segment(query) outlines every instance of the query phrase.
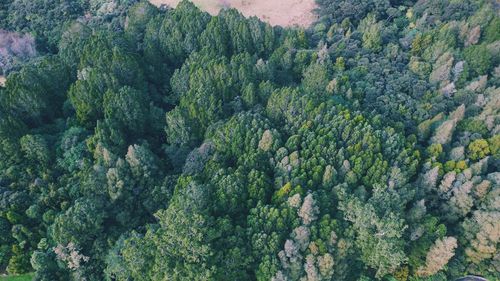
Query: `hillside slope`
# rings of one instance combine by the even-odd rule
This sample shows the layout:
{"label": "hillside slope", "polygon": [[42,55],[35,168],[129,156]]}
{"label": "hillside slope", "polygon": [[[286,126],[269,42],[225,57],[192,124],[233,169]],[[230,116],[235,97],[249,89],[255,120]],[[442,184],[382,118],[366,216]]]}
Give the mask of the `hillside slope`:
{"label": "hillside slope", "polygon": [[[53,281],[260,280],[445,281],[472,274],[499,281],[500,203],[500,19],[496,2],[483,0],[459,1],[318,0],[318,21],[308,28],[273,26],[254,17],[246,18],[237,9],[224,9],[215,17],[184,0],[173,9],[160,9],[146,1],[87,1],[69,2],[9,0],[14,5],[0,5],[0,15],[10,14],[1,27],[33,38],[39,57],[21,61],[8,74],[6,85],[0,88],[0,273],[14,275],[35,271],[35,280]],[[30,3],[46,10],[25,9]]]}

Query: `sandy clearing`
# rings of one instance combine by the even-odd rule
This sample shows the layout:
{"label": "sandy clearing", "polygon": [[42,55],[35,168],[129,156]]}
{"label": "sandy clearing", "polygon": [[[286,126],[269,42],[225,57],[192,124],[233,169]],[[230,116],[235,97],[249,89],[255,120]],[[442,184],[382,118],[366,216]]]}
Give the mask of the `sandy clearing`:
{"label": "sandy clearing", "polygon": [[0,87],[3,87],[5,85],[6,79],[5,77],[0,75]]}
{"label": "sandy clearing", "polygon": [[[316,7],[315,0],[192,0],[197,6],[215,16],[223,8],[237,8],[245,17],[256,16],[272,25],[289,26],[297,26],[306,27],[312,24],[317,19],[313,12]],[[174,8],[181,0],[150,0],[151,3],[157,6],[165,4]]]}

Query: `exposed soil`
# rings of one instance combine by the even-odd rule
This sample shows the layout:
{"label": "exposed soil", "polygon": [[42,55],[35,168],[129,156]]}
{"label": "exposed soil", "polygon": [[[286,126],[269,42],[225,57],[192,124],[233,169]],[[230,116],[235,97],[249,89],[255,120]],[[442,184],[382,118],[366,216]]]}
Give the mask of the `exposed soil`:
{"label": "exposed soil", "polygon": [[[245,17],[256,16],[272,25],[289,26],[297,26],[306,27],[310,25],[315,21],[316,17],[313,12],[316,7],[315,0],[193,0],[192,2],[202,9],[215,16],[223,8],[237,8]],[[174,7],[181,1],[179,0],[149,0],[153,4],[159,6],[163,4]]]}

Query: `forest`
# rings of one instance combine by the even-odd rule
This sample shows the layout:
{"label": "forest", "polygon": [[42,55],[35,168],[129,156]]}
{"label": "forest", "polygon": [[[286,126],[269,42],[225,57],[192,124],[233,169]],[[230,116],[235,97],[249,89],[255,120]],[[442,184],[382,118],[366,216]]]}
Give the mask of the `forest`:
{"label": "forest", "polygon": [[493,0],[317,0],[317,21],[308,28],[272,26],[255,17],[246,18],[233,8],[212,16],[185,0],[174,9],[137,0],[0,0],[0,74],[6,77],[5,87],[0,87],[0,276],[33,273],[36,281],[72,281],[249,280],[295,281],[343,280],[428,281],[454,280],[471,274],[492,281],[500,279],[500,4]]}

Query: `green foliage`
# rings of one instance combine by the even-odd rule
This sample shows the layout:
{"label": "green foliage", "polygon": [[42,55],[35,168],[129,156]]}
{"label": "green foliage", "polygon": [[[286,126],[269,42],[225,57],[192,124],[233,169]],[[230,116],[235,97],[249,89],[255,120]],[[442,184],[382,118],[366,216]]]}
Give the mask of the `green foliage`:
{"label": "green foliage", "polygon": [[50,161],[52,157],[47,143],[43,137],[39,135],[24,135],[20,140],[20,148],[23,153],[26,160],[33,166],[37,166],[42,167],[49,168]]}
{"label": "green foliage", "polygon": [[488,25],[485,30],[483,35],[485,43],[492,43],[500,39],[500,19],[497,17],[493,17],[493,18]]}
{"label": "green foliage", "polygon": [[381,36],[381,32],[383,27],[381,22],[377,22],[375,14],[370,14],[360,22],[359,27],[360,30],[363,34],[363,47],[368,49],[372,49],[374,51],[380,51],[382,47],[381,45],[382,41]]}
{"label": "green foliage", "polygon": [[430,34],[426,34],[418,33],[415,37],[412,42],[412,48],[411,50],[412,54],[417,55],[422,54],[423,51],[430,45],[432,41],[432,37]]}
{"label": "green foliage", "polygon": [[147,25],[151,18],[155,17],[158,13],[158,11],[153,5],[148,2],[139,2],[129,8],[127,12],[127,16],[126,21],[124,25],[125,36],[134,43],[138,45],[143,42],[144,35]]}
{"label": "green foliage", "polygon": [[466,119],[461,123],[459,124],[459,128],[463,131],[465,131],[473,133],[478,133],[482,135],[488,135],[488,128],[487,128],[485,123],[480,120],[474,119]]}
{"label": "green foliage", "polygon": [[147,115],[149,104],[146,94],[132,88],[126,86],[121,88],[116,92],[109,90],[104,94],[103,106],[105,119],[110,121],[129,133],[133,135],[142,135],[146,130],[149,119]]}
{"label": "green foliage", "polygon": [[318,13],[322,16],[328,18],[334,22],[340,23],[346,20],[350,20],[352,22],[358,22],[364,18],[368,13],[375,13],[378,15],[384,15],[386,11],[391,5],[392,2],[384,0],[371,0],[363,1],[357,0],[353,1],[341,0],[318,0],[317,2],[321,8]]}
{"label": "green foliage", "polygon": [[330,76],[328,67],[326,63],[321,64],[317,63],[313,64],[306,69],[304,73],[304,77],[302,81],[302,85],[304,92],[313,97],[320,97],[324,96],[327,92],[327,86],[330,81]]}
{"label": "green foliage", "polygon": [[0,28],[28,33],[35,37],[40,58],[16,64],[0,91],[0,275],[35,272],[34,280],[141,280],[424,280],[454,280],[467,273],[499,280],[494,255],[498,250],[497,228],[498,166],[500,143],[498,132],[498,75],[497,71],[498,17],[488,1],[456,1],[318,0],[318,23],[307,29],[272,26],[255,17],[247,18],[234,9],[223,9],[216,17],[207,14],[188,1],[182,1],[175,9],[155,7],[146,1],[51,1],[0,0]]}
{"label": "green foliage", "polygon": [[106,264],[107,266],[105,271],[107,276],[116,280],[127,280],[131,277],[137,280],[148,280],[148,270],[151,270],[153,258],[153,249],[151,249],[152,245],[144,240],[144,236],[136,232],[131,232],[133,233],[122,235],[115,245],[106,258]]}
{"label": "green foliage", "polygon": [[357,233],[356,244],[361,250],[362,255],[361,258],[367,265],[376,270],[376,277],[379,278],[394,272],[407,259],[403,251],[404,242],[401,238],[405,227],[402,220],[398,218],[395,214],[390,213],[386,216],[381,218],[377,216],[373,207],[369,203],[363,206],[355,199],[348,201],[346,206],[340,208],[346,213],[346,218],[353,223],[353,227]]}
{"label": "green foliage", "polygon": [[23,274],[27,272],[30,268],[29,259],[29,255],[22,246],[18,245],[19,244],[15,244],[13,245],[12,246],[12,255],[7,266],[7,270],[8,274],[13,275]]}
{"label": "green foliage", "polygon": [[33,1],[15,0],[6,7],[7,17],[5,17],[6,21],[2,27],[8,29],[12,29],[23,32],[31,32],[38,36],[39,50],[45,50],[54,51],[60,38],[63,28],[65,22],[76,18],[84,12],[85,4],[81,1],[76,1],[69,3],[62,1],[54,1],[50,2],[40,1]]}
{"label": "green foliage", "polygon": [[201,46],[199,42],[198,37],[204,30],[210,19],[209,15],[199,10],[194,4],[189,1],[182,1],[175,10],[171,10],[167,16],[164,19],[158,32],[158,37],[162,53],[170,62],[176,65],[180,65],[183,61],[191,53],[198,50]]}
{"label": "green foliage", "polygon": [[441,144],[437,143],[435,144],[431,144],[427,149],[427,153],[429,157],[429,158],[433,158],[437,159],[438,158],[442,155],[443,149]]}
{"label": "green foliage", "polygon": [[474,45],[464,49],[464,58],[474,72],[478,75],[482,75],[487,74],[490,69],[492,65],[493,58],[491,54],[486,45]]}
{"label": "green foliage", "polygon": [[120,47],[121,42],[113,42],[112,37],[100,34],[92,37],[84,47],[78,72],[78,80],[71,87],[69,94],[70,100],[76,111],[78,119],[83,123],[88,125],[103,117],[103,99],[104,95],[107,90],[117,90],[122,86],[135,86],[142,89],[143,74],[135,56],[129,54],[126,49]]}
{"label": "green foliage", "polygon": [[469,144],[468,149],[469,158],[474,161],[477,160],[481,159],[485,157],[490,154],[490,150],[489,145],[487,141],[483,139],[479,139],[474,141]]}
{"label": "green foliage", "polygon": [[27,123],[30,126],[36,126],[48,121],[49,123],[52,118],[60,116],[62,109],[62,105],[65,100],[65,92],[68,88],[71,82],[71,78],[67,76],[69,69],[55,57],[48,57],[39,62],[31,63],[18,72],[12,73],[7,81],[5,95],[2,95],[3,107],[7,110],[13,112],[13,115]]}
{"label": "green foliage", "polygon": [[[104,219],[103,208],[103,200],[99,198],[91,199],[83,199],[78,201],[74,205],[55,219],[53,227],[53,237],[58,243],[66,245],[67,243],[72,242],[84,246],[92,242],[97,238],[98,238],[103,228],[102,224]],[[86,235],[82,236],[83,232]]]}
{"label": "green foliage", "polygon": [[496,158],[500,158],[500,135],[498,134],[496,134],[489,139],[488,142],[490,145],[490,150],[492,155]]}

